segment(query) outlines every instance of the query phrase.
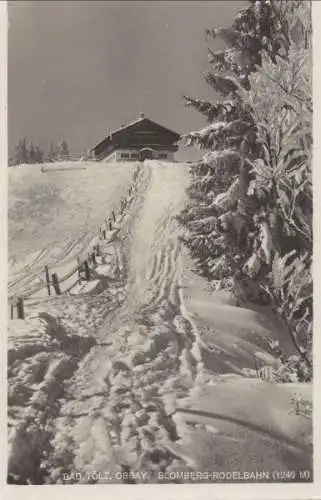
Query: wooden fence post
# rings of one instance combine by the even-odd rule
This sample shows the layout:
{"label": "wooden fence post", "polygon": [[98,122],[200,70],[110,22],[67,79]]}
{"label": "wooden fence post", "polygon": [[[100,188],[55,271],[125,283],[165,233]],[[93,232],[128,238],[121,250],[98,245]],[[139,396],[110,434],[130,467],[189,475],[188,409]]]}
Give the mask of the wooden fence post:
{"label": "wooden fence post", "polygon": [[88,262],[86,259],[83,264],[84,266],[85,276],[85,278],[88,282],[90,279],[90,271],[89,267]]}
{"label": "wooden fence post", "polygon": [[116,217],[114,209],[112,212],[113,220],[115,223],[116,221]]}
{"label": "wooden fence post", "polygon": [[81,270],[80,259],[81,258],[77,257],[78,273],[78,278],[80,284],[81,281]]}
{"label": "wooden fence post", "polygon": [[93,265],[96,265],[97,261],[96,263],[96,255],[94,250],[91,254],[91,263],[92,261]]}
{"label": "wooden fence post", "polygon": [[58,273],[53,273],[52,275],[52,279],[54,290],[55,288],[56,295],[60,295],[61,293],[59,282],[59,280],[57,274]]}
{"label": "wooden fence post", "polygon": [[51,295],[50,282],[49,270],[47,264],[45,267],[45,268],[46,286],[47,284],[48,296],[50,296]]}
{"label": "wooden fence post", "polygon": [[23,298],[21,298],[19,297],[17,301],[17,318],[20,319],[24,319],[24,305]]}
{"label": "wooden fence post", "polygon": [[96,256],[100,256],[100,249],[99,244],[98,242],[95,248],[96,250]]}
{"label": "wooden fence post", "polygon": [[106,231],[104,228],[103,233],[103,239],[106,239]]}
{"label": "wooden fence post", "polygon": [[110,216],[108,219],[109,226],[109,230],[112,231],[112,222]]}
{"label": "wooden fence post", "polygon": [[14,319],[14,306],[12,302],[10,306],[11,312],[11,320]]}

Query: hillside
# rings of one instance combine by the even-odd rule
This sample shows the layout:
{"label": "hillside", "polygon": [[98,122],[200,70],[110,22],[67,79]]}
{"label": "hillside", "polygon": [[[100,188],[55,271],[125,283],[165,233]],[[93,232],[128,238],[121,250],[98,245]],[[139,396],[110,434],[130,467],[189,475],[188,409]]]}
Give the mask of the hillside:
{"label": "hillside", "polygon": [[9,295],[27,291],[36,283],[39,275],[43,276],[45,265],[58,269],[75,261],[75,257],[84,253],[106,218],[110,216],[112,211],[117,209],[123,196],[127,193],[136,165],[131,163],[115,165],[91,162],[67,163],[46,164],[44,165],[26,165],[9,168],[8,174],[9,258]]}
{"label": "hillside", "polygon": [[[230,293],[210,291],[206,282],[194,273],[193,264],[181,243],[182,229],[175,219],[187,202],[186,189],[189,183],[188,165],[146,161],[132,179],[134,165],[100,166],[88,167],[86,171],[38,173],[30,167],[17,179],[22,168],[11,173],[10,236],[15,269],[21,269],[26,254],[44,249],[44,253],[32,268],[31,273],[38,271],[48,259],[53,258],[53,243],[62,250],[68,242],[79,242],[82,235],[88,241],[111,208],[117,210],[117,219],[107,241],[100,240],[101,257],[92,273],[93,288],[77,289],[74,294],[27,301],[25,320],[9,320],[9,478],[12,483],[51,484],[129,482],[185,482],[193,479],[192,471],[202,472],[201,480],[219,481],[225,477],[206,477],[207,471],[228,472],[232,470],[247,472],[265,471],[269,481],[281,480],[272,471],[281,471],[287,480],[299,480],[286,475],[292,470],[307,469],[311,480],[312,447],[311,440],[310,384],[270,384],[270,368],[279,363],[269,348],[269,340],[279,338],[286,353],[295,352],[286,334],[268,311],[238,307]],[[39,194],[38,209],[21,192]],[[121,215],[118,208],[121,195],[127,198],[126,210]],[[25,233],[19,233],[23,219],[30,224]],[[76,257],[76,250],[71,250],[66,258]],[[46,224],[42,233],[39,222]]]}

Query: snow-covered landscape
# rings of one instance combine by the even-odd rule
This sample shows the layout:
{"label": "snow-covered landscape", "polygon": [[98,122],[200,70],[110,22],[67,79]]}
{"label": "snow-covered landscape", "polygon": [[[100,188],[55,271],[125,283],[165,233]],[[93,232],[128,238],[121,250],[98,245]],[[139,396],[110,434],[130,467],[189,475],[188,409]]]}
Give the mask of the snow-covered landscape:
{"label": "snow-covered landscape", "polygon": [[[2,166],[8,185],[7,327],[7,449],[5,453],[8,499],[14,497],[17,485],[76,485],[63,491],[78,496],[79,485],[154,484],[124,488],[131,494],[176,498],[184,491],[192,499],[195,483],[209,483],[216,498],[317,498],[316,434],[312,392],[315,381],[314,291],[313,180],[314,139],[313,64],[313,12],[311,0],[231,0],[171,2],[39,2],[8,1],[8,88],[1,94],[8,95],[8,141]],[[93,488],[107,495],[115,488]],[[37,488],[22,488],[32,495]],[[216,483],[229,483],[231,491]]]}
{"label": "snow-covered landscape", "polygon": [[[280,361],[269,346],[277,340],[288,357],[295,352],[291,338],[267,307],[240,305],[230,292],[213,288],[195,272],[193,262],[181,240],[184,231],[175,219],[186,205],[190,178],[188,164],[147,160],[143,163],[110,164],[87,162],[53,164],[44,172],[39,164],[9,168],[9,298],[24,296],[25,319],[10,319],[8,325],[8,399],[9,449],[8,466],[9,482],[17,484],[61,484],[127,482],[193,482],[193,470],[203,474],[202,481],[229,481],[231,471],[238,471],[239,480],[263,480],[252,475],[265,470],[265,481],[307,480],[312,478],[311,383],[271,383],[272,370],[277,370]],[[99,253],[91,267],[89,281],[80,281],[74,273],[67,279],[60,295],[47,294],[44,272],[45,265],[62,277],[73,272],[78,257],[85,258],[98,243]],[[299,471],[309,471],[309,478],[299,476]],[[207,471],[216,471],[217,477],[206,476]]]}

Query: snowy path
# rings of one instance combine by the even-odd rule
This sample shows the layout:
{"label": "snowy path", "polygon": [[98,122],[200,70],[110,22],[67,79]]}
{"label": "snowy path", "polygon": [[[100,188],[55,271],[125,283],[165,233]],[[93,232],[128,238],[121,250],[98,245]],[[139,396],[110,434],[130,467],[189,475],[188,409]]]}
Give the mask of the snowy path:
{"label": "snowy path", "polygon": [[[178,451],[173,452],[174,442],[178,438],[176,426],[171,417],[177,395],[186,396],[193,387],[202,370],[197,342],[192,326],[184,314],[179,285],[181,272],[179,233],[177,224],[174,219],[184,204],[187,183],[186,166],[151,162],[146,169],[140,192],[136,200],[136,211],[132,213],[123,231],[123,248],[127,273],[126,297],[122,305],[102,325],[97,336],[98,345],[93,347],[68,384],[67,395],[56,423],[55,453],[62,455],[68,451],[68,443],[73,442],[73,460],[68,471],[86,473],[122,470],[121,464],[135,470],[143,468],[152,472],[153,467],[152,454],[159,463],[162,456],[168,466],[176,458]],[[56,469],[51,479],[56,481],[61,472]]]}

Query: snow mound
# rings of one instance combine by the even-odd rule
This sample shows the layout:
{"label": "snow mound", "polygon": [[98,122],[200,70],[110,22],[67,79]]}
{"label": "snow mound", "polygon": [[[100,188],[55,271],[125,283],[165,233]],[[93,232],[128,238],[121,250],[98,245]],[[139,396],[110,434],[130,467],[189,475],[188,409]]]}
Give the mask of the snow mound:
{"label": "snow mound", "polygon": [[[261,471],[270,472],[270,480],[276,480],[272,475],[273,469],[281,471],[301,468],[312,470],[312,415],[306,412],[306,408],[311,406],[312,391],[311,385],[299,384],[272,384],[240,378],[218,383],[216,386],[207,387],[196,397],[190,397],[180,402],[175,412],[182,422],[189,425],[188,441],[181,440],[182,448],[191,454],[201,471],[206,463],[206,470],[249,472]],[[237,468],[232,467],[237,462]],[[301,402],[298,407],[297,401]]]}

